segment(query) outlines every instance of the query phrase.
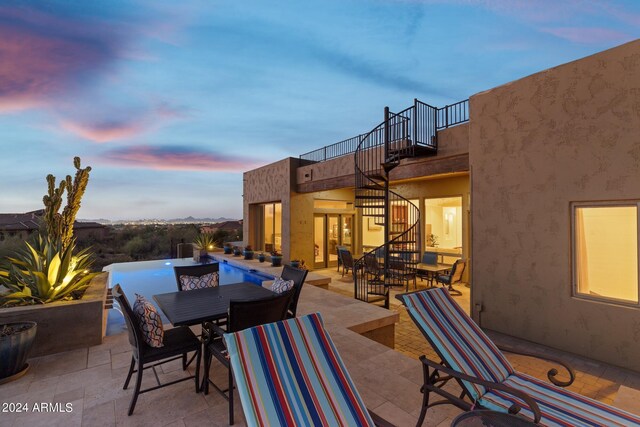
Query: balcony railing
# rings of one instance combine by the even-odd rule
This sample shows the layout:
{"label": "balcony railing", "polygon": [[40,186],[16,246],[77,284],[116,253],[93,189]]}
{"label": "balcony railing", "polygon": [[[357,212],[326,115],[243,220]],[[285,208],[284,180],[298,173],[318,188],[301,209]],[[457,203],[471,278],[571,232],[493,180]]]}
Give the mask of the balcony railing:
{"label": "balcony railing", "polygon": [[[360,141],[366,134],[361,134],[307,153],[299,155],[300,159],[316,162],[320,162],[352,154],[354,153]],[[465,100],[440,108],[436,108],[436,130],[441,130],[469,121],[469,101]],[[428,121],[432,119],[425,117],[423,111],[428,105],[416,100],[416,107],[411,107],[403,112],[413,108],[414,114],[416,115],[414,128],[409,132],[418,144],[428,145],[432,145],[433,141],[430,138],[429,126]]]}

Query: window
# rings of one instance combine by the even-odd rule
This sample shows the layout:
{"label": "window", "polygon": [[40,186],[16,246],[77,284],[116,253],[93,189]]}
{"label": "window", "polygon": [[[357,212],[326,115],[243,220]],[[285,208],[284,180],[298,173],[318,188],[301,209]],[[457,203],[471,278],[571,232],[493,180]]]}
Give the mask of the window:
{"label": "window", "polygon": [[573,204],[573,270],[574,292],[576,296],[638,304],[638,203],[629,204],[591,203],[591,204]]}
{"label": "window", "polygon": [[256,244],[257,249],[269,252],[276,251],[281,251],[282,239],[281,235],[282,231],[282,203],[269,203],[267,204],[258,205],[257,216],[258,214]]}
{"label": "window", "polygon": [[425,250],[433,251],[435,248],[456,250],[461,253],[462,245],[462,197],[456,196],[457,197],[435,198],[425,199]]}

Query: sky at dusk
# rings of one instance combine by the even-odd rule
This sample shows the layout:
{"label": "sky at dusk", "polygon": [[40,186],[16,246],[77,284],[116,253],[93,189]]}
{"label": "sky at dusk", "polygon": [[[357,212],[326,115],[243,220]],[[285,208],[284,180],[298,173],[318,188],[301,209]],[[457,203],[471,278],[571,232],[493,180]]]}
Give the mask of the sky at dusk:
{"label": "sky at dusk", "polygon": [[49,172],[61,178],[74,172],[72,157],[77,156],[93,170],[78,218],[119,219],[242,216],[242,172],[290,156],[298,155],[370,130],[382,120],[383,108],[404,109],[416,98],[438,107],[562,63],[577,59],[640,37],[640,1],[542,0],[431,0],[215,1],[100,0],[86,1],[6,1],[0,5],[0,212],[23,212],[41,208]]}

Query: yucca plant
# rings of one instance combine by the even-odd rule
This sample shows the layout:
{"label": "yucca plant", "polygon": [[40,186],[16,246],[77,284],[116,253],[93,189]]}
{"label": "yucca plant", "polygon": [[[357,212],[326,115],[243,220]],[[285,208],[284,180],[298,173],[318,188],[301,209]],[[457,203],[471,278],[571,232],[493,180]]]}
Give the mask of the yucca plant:
{"label": "yucca plant", "polygon": [[63,299],[71,299],[87,288],[90,282],[98,273],[90,273],[92,262],[90,254],[87,250],[82,250],[74,255],[75,243],[71,242],[67,247],[63,248],[61,242],[53,242],[47,237],[40,236],[34,245],[25,242],[26,247],[18,252],[15,257],[7,257],[8,264],[0,270],[0,283],[10,291],[0,296],[0,306],[48,303]]}
{"label": "yucca plant", "polygon": [[198,234],[194,240],[194,244],[197,248],[205,250],[211,250],[215,248],[216,242],[214,238],[212,233],[202,233]]}

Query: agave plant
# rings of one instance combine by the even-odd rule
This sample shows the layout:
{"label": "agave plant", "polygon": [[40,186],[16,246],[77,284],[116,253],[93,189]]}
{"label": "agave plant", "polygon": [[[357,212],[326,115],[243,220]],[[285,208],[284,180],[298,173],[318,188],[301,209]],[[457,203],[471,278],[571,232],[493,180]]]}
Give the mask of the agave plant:
{"label": "agave plant", "polygon": [[197,248],[207,250],[211,250],[215,248],[216,242],[214,238],[212,233],[202,233],[198,234],[194,240],[194,244]]}
{"label": "agave plant", "polygon": [[0,306],[45,303],[71,298],[78,292],[87,288],[90,282],[98,273],[90,273],[92,262],[90,254],[86,249],[74,254],[75,244],[72,243],[63,249],[61,243],[52,242],[49,238],[40,236],[34,246],[25,241],[26,248],[18,252],[16,257],[7,257],[8,265],[0,269],[0,284],[7,288],[9,292],[0,296]]}

